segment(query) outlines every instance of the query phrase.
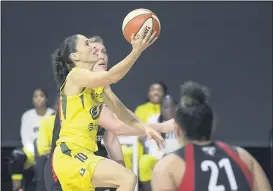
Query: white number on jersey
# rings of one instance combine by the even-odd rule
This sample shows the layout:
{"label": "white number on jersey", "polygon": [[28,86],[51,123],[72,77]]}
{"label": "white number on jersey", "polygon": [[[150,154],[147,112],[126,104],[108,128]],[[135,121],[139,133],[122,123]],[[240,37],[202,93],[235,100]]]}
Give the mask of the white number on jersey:
{"label": "white number on jersey", "polygon": [[226,191],[226,189],[224,185],[217,185],[218,178],[219,174],[219,168],[224,168],[225,171],[232,191],[236,191],[238,190],[238,186],[233,172],[231,164],[228,158],[222,158],[217,165],[214,161],[208,160],[206,160],[201,163],[201,170],[205,172],[210,170],[211,172],[208,188],[208,191]]}

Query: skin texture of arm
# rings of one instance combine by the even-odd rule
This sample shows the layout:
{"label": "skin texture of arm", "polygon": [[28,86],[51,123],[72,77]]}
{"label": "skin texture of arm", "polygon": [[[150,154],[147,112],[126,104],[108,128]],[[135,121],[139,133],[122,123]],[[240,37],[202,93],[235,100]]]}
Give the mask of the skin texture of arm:
{"label": "skin texture of arm", "polygon": [[[138,128],[135,126],[132,127],[126,124],[117,118],[113,112],[104,105],[100,116],[100,122],[99,120],[100,125],[106,129],[111,131],[117,135],[128,135],[137,136],[137,133],[135,133],[135,134],[130,131],[133,129],[138,129],[142,132],[138,132],[140,133],[147,136],[149,140],[150,139],[154,139],[157,144],[159,148],[164,148],[164,140],[161,136],[161,135],[151,128],[147,126],[144,128]],[[148,137],[147,135],[148,133]]]}
{"label": "skin texture of arm", "polygon": [[111,86],[109,86],[105,88],[104,93],[104,100],[106,104],[111,110],[115,112],[116,116],[123,122],[135,128],[138,128],[143,129],[145,125],[137,118],[135,114],[126,108],[125,106],[116,95],[115,95],[110,87]]}
{"label": "skin texture of arm", "polygon": [[124,159],[122,151],[121,145],[117,136],[112,132],[106,130],[103,138],[106,149],[111,159],[115,161],[124,166],[125,166]]}
{"label": "skin texture of arm", "polygon": [[[177,156],[176,156],[172,154],[166,156],[158,162],[155,166],[153,170],[152,179],[151,181],[152,191],[176,191],[179,183],[177,183],[177,179],[181,178],[184,173],[184,163],[182,163]],[[173,174],[173,170],[179,172],[179,174]],[[181,169],[181,171],[177,171],[177,168]],[[174,165],[172,164],[176,164],[179,166]]]}
{"label": "skin texture of arm", "polygon": [[[102,127],[116,134],[117,135],[135,135],[133,131],[133,134],[131,131],[136,128],[133,128],[131,127],[120,120],[117,117],[109,108],[104,105],[101,113],[99,122]],[[145,133],[143,129],[139,129],[139,133],[143,135],[145,135]]]}
{"label": "skin texture of arm", "polygon": [[272,189],[268,180],[261,166],[260,165],[252,155],[242,148],[238,147],[237,148],[238,152],[240,157],[245,163],[248,167],[252,173],[253,181],[253,191],[262,191],[260,190],[267,191],[272,191]]}
{"label": "skin texture of arm", "polygon": [[104,71],[98,72],[93,72],[86,69],[78,69],[73,72],[68,79],[69,81],[71,77],[71,79],[73,83],[82,88],[87,87],[89,88],[102,87],[115,83],[122,79],[129,71],[140,55],[140,53],[133,50],[126,58],[111,68],[108,72]]}
{"label": "skin texture of arm", "polygon": [[[144,136],[146,135],[144,130],[139,128],[134,128],[126,124],[117,118],[117,116],[108,108],[104,105],[102,111],[100,118],[100,125],[106,129],[116,134],[116,135],[135,136]],[[174,130],[174,123],[173,119],[170,120],[163,123],[153,124],[151,124],[148,126],[159,132],[165,133],[166,132],[173,132]]]}

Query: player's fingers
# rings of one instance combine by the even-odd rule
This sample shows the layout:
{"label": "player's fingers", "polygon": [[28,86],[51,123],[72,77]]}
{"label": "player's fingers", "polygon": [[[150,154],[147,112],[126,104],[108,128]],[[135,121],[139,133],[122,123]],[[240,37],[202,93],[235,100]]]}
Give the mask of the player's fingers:
{"label": "player's fingers", "polygon": [[149,46],[153,44],[158,38],[159,37],[155,37],[148,45]]}
{"label": "player's fingers", "polygon": [[139,36],[140,34],[140,37],[142,40],[146,38],[144,37],[145,31],[145,27],[143,27],[140,31]]}
{"label": "player's fingers", "polygon": [[147,42],[148,42],[149,45],[154,39],[156,34],[156,31],[153,32],[153,33],[149,38]]}
{"label": "player's fingers", "polygon": [[156,139],[158,143],[157,143],[159,147],[160,148],[164,148],[164,141],[163,137],[159,134],[157,134],[157,139]]}
{"label": "player's fingers", "polygon": [[131,38],[131,44],[135,39],[135,35],[136,34],[132,33]]}
{"label": "player's fingers", "polygon": [[149,134],[148,133],[147,137],[150,141],[152,138],[153,137]]}
{"label": "player's fingers", "polygon": [[164,147],[164,141],[157,140],[156,142],[159,149],[163,149]]}

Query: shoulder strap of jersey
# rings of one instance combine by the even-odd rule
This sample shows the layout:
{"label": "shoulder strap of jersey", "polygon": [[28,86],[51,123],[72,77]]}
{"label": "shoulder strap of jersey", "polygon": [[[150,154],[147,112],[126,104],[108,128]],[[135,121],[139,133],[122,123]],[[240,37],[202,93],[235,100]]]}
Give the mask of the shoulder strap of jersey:
{"label": "shoulder strap of jersey", "polygon": [[216,142],[219,147],[224,150],[227,154],[228,155],[239,165],[243,172],[248,182],[250,187],[253,188],[253,179],[252,174],[248,167],[245,163],[239,156],[240,155],[236,154],[238,153],[233,151],[232,147],[231,147],[223,142],[219,141]]}
{"label": "shoulder strap of jersey", "polygon": [[[183,159],[184,159],[186,165],[184,175],[179,186],[179,190],[188,191],[194,191],[195,189],[195,185],[194,181],[195,175],[195,168],[194,151],[194,145],[192,144],[188,144],[182,149],[180,149],[178,150],[178,156],[179,156]],[[184,158],[181,157],[182,152],[180,152],[183,150]]]}

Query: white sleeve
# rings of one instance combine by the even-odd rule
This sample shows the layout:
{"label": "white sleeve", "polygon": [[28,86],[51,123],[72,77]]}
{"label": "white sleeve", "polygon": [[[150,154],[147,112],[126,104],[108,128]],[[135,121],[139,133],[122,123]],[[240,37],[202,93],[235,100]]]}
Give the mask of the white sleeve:
{"label": "white sleeve", "polygon": [[21,127],[20,131],[22,143],[24,148],[33,153],[34,153],[34,146],[32,140],[32,132],[30,131],[34,130],[30,128],[28,123],[27,120],[28,117],[30,113],[29,112],[25,112],[22,116],[21,121]]}

